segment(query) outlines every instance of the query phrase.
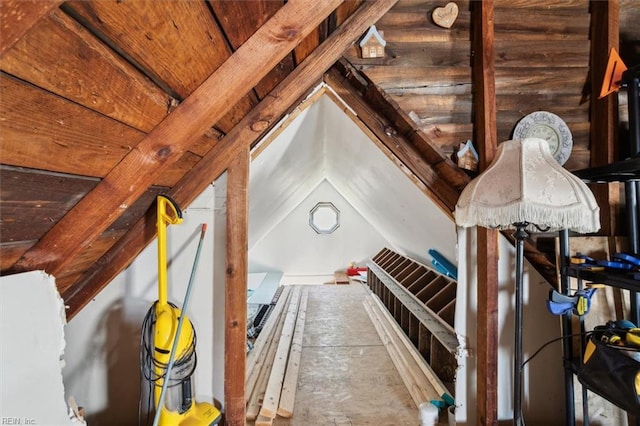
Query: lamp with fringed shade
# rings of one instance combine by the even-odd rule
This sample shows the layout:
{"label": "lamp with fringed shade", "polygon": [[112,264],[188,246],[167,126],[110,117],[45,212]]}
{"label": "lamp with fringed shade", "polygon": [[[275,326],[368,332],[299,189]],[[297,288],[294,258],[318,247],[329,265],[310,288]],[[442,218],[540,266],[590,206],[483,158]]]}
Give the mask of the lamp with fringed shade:
{"label": "lamp with fringed shade", "polygon": [[514,425],[522,426],[522,327],[524,243],[528,231],[550,231],[566,229],[580,233],[596,232],[600,229],[599,208],[591,191],[584,182],[562,167],[551,155],[547,141],[536,138],[505,141],[499,145],[494,159],[487,169],[467,185],[460,196],[454,212],[456,224],[463,227],[480,226],[497,229],[515,229],[516,251],[514,379]]}

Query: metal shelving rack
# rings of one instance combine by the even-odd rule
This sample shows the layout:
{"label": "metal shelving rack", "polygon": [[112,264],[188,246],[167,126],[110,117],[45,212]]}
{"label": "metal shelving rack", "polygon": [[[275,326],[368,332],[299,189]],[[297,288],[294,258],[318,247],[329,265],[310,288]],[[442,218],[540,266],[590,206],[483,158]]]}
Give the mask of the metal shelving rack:
{"label": "metal shelving rack", "polygon": [[[623,76],[623,87],[627,87],[629,120],[630,158],[605,166],[575,171],[576,175],[586,182],[595,183],[620,182],[625,184],[626,211],[628,218],[629,251],[636,255],[640,254],[640,228],[638,221],[640,214],[640,205],[638,201],[640,194],[640,65],[626,71]],[[631,299],[631,311],[629,320],[640,326],[640,281],[623,273],[596,272],[584,270],[570,265],[569,238],[568,230],[560,231],[560,285],[562,294],[570,294],[570,277],[578,278],[578,285],[581,286],[583,281],[602,283],[629,290]],[[582,353],[574,354],[571,338],[563,340],[563,359],[565,375],[566,425],[575,426],[574,387],[573,377],[580,367]],[[567,336],[572,333],[572,314],[568,313],[562,317],[562,335]],[[586,404],[586,390],[583,386],[583,399],[584,425],[588,425],[588,410]],[[636,421],[636,426],[640,426],[640,416]],[[581,319],[580,325],[583,332],[584,325]],[[585,341],[581,346],[583,350]]]}

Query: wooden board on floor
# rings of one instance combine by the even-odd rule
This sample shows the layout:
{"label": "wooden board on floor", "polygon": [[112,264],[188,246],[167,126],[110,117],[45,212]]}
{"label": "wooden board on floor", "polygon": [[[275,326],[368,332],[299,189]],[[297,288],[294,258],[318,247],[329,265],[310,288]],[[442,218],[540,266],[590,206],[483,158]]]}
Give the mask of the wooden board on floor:
{"label": "wooden board on floor", "polygon": [[422,358],[413,356],[408,348],[413,348],[410,342],[406,343],[401,341],[407,337],[398,327],[394,327],[395,322],[381,304],[376,303],[377,296],[370,295],[363,301],[365,308],[370,315],[373,322],[387,348],[392,359],[405,383],[417,406],[426,401],[442,401],[444,394],[447,393],[442,384]]}
{"label": "wooden board on floor", "polygon": [[294,414],[291,419],[276,417],[273,426],[310,425],[408,425],[417,423],[418,412],[412,399],[401,379],[364,308],[362,301],[369,291],[358,282],[347,285],[313,285],[303,287],[309,290],[309,295],[298,383],[295,398]]}
{"label": "wooden board on floor", "polygon": [[273,335],[265,348],[266,354],[264,359],[260,366],[254,387],[252,388],[251,392],[247,391],[248,396],[248,401],[246,415],[247,420],[254,421],[258,416],[260,407],[264,398],[265,391],[270,375],[278,343],[278,337],[280,336],[284,322],[284,316],[281,316],[279,319],[274,331]]}
{"label": "wooden board on floor", "polygon": [[378,297],[372,294],[367,299],[375,304],[379,309],[379,313],[385,317],[390,327],[398,336],[398,340],[404,347],[422,373],[429,381],[441,398],[453,399],[452,398],[447,389],[440,379],[427,363],[422,356],[399,326],[398,324],[394,322],[390,315]]}
{"label": "wooden board on floor", "polygon": [[300,287],[296,286],[293,291],[286,316],[284,325],[279,339],[275,357],[262,405],[259,415],[268,417],[272,419],[276,417],[278,405],[285,373],[290,346],[294,331],[300,301],[301,291]]}
{"label": "wooden board on floor", "polygon": [[277,414],[282,417],[288,418],[292,417],[293,413],[296,392],[299,372],[300,362],[302,351],[303,336],[306,318],[306,309],[308,302],[308,290],[304,289],[302,294],[292,342],[284,380]]}
{"label": "wooden board on floor", "polygon": [[255,384],[257,375],[264,360],[265,351],[264,347],[266,343],[271,341],[272,337],[272,333],[275,326],[279,321],[282,312],[287,304],[291,287],[285,287],[279,297],[275,307],[271,312],[257,338],[252,349],[247,355],[245,381],[245,385],[247,389],[247,398],[248,398]]}
{"label": "wooden board on floor", "polygon": [[349,279],[346,273],[338,271],[334,273],[334,284],[349,284]]}

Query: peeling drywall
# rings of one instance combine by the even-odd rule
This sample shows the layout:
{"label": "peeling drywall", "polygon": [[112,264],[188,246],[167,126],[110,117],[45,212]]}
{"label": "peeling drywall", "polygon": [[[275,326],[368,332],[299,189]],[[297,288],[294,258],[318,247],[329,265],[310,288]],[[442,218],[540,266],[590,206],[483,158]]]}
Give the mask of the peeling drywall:
{"label": "peeling drywall", "polygon": [[66,319],[63,302],[57,291],[54,278],[41,271],[33,271],[26,273],[0,277],[0,343],[1,368],[0,385],[0,424],[43,425],[58,425],[73,424],[69,417],[65,401],[62,371],[65,345],[64,330]]}

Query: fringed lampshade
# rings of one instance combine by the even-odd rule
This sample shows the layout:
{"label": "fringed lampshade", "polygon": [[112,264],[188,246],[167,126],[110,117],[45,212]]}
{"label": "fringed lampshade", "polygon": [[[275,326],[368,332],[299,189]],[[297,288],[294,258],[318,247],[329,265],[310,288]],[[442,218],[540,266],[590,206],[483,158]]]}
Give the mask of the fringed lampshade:
{"label": "fringed lampshade", "polygon": [[506,141],[499,145],[495,159],[485,171],[465,187],[456,205],[455,214],[456,223],[464,228],[477,225],[492,228],[514,228],[513,223],[526,222],[531,224],[527,230],[534,231],[534,224],[552,230],[567,229],[582,233],[595,232],[600,228],[599,219],[599,208],[590,189],[580,180],[557,163],[551,154],[547,143],[544,139],[530,138],[526,139]]}
{"label": "fringed lampshade", "polygon": [[595,232],[600,229],[599,208],[591,191],[582,181],[559,165],[552,156],[547,142],[542,139],[528,138],[523,140],[506,141],[499,145],[495,158],[487,169],[467,185],[460,196],[455,209],[455,220],[458,225],[464,227],[479,226],[502,229],[515,229],[516,251],[514,380],[514,425],[523,426],[522,411],[522,342],[524,243],[528,231],[542,230],[547,231],[566,229],[582,233]]}

